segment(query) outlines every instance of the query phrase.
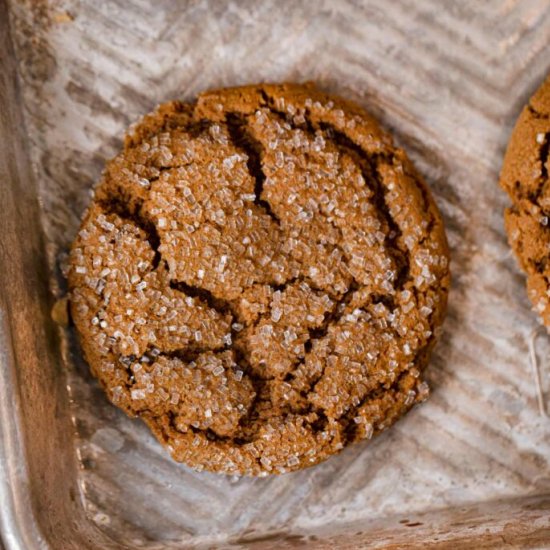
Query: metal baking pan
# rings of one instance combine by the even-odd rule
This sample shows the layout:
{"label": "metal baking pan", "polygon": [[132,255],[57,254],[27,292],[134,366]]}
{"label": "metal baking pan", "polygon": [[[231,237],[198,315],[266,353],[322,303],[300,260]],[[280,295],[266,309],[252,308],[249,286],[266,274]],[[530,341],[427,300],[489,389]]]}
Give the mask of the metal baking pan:
{"label": "metal baking pan", "polygon": [[[0,200],[0,522],[4,544],[8,550],[119,548],[280,548],[300,546],[311,548],[421,548],[550,547],[550,420],[539,410],[537,394],[548,411],[550,388],[550,344],[530,311],[521,275],[504,237],[502,213],[508,200],[496,185],[506,142],[521,107],[550,70],[550,6],[546,0],[502,0],[447,2],[424,0],[302,2],[156,1],[0,0]],[[447,322],[429,370],[432,398],[374,441],[354,446],[319,466],[293,474],[262,479],[232,478],[195,472],[173,462],[139,421],[131,420],[108,403],[82,361],[71,330],[59,329],[50,318],[51,306],[66,291],[61,273],[67,249],[105,160],[116,152],[127,124],[168,98],[190,98],[204,88],[261,81],[316,80],[323,88],[355,100],[374,113],[406,149],[430,185],[443,214],[452,250],[453,285]],[[529,349],[535,352],[542,384],[535,386]]]}

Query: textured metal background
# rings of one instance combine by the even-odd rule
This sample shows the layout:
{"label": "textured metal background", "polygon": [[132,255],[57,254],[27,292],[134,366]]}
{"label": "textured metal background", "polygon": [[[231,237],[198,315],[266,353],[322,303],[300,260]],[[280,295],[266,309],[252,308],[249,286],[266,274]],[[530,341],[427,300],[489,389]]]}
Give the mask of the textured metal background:
{"label": "textured metal background", "polygon": [[[299,532],[360,521],[363,529],[408,519],[431,510],[459,510],[462,506],[550,493],[550,420],[539,414],[528,352],[529,340],[538,323],[528,304],[523,282],[504,236],[502,212],[508,200],[496,185],[505,145],[520,108],[550,70],[550,6],[547,0],[436,1],[422,0],[304,2],[126,1],[10,1],[10,14],[32,164],[39,191],[54,295],[63,296],[64,284],[59,269],[105,160],[117,152],[125,127],[164,99],[189,98],[206,88],[260,81],[314,80],[327,90],[355,100],[375,114],[405,148],[427,180],[443,213],[452,250],[453,283],[448,318],[428,374],[433,391],[431,399],[369,445],[357,445],[314,469],[267,479],[232,479],[193,471],[173,463],[140,422],[130,420],[109,404],[83,364],[71,334],[63,334],[61,346],[76,437],[75,450],[79,462],[78,485],[88,519],[116,542],[132,547],[155,547],[220,537],[224,540],[253,539],[271,532]],[[550,385],[548,336],[537,339],[547,408]],[[513,503],[505,509],[513,523]],[[548,526],[548,514],[538,521]]]}

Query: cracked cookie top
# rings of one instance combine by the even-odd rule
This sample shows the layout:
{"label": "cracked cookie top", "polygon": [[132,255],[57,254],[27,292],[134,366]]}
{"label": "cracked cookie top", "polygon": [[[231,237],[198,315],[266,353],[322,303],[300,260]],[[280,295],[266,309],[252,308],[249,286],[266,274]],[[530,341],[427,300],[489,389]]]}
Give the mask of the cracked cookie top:
{"label": "cracked cookie top", "polygon": [[72,248],[69,275],[71,311],[87,361],[114,404],[144,419],[175,459],[202,470],[255,475],[284,472],[312,465],[341,450],[348,443],[368,438],[387,427],[429,391],[421,376],[444,314],[449,283],[448,252],[441,218],[426,186],[405,156],[369,115],[352,103],[324,94],[310,85],[259,85],[205,92],[193,103],[172,102],[162,105],[128,132],[123,151],[108,164]]}
{"label": "cracked cookie top", "polygon": [[523,110],[517,122],[510,139],[501,172],[500,184],[509,195],[513,203],[505,212],[505,222],[509,241],[522,268],[526,272],[528,294],[534,309],[540,316],[543,323],[550,331],[550,155],[550,74]]}

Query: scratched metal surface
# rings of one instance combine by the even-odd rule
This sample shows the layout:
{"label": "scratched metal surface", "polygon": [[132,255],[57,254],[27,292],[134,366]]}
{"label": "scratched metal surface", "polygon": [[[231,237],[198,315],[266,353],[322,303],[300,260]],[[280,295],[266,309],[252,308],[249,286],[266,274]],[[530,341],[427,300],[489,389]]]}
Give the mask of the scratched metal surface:
{"label": "scratched metal surface", "polygon": [[[445,329],[428,372],[433,396],[385,434],[366,445],[357,445],[314,469],[267,479],[235,479],[195,472],[173,462],[139,421],[130,420],[108,403],[83,364],[70,332],[63,335],[62,352],[76,433],[75,452],[81,465],[78,483],[88,518],[112,539],[130,547],[178,546],[182,541],[227,540],[273,532],[294,532],[332,523],[406,518],[412,514],[505,498],[550,493],[550,420],[540,415],[529,357],[529,341],[538,324],[525,296],[524,281],[506,244],[501,213],[508,200],[496,185],[505,145],[519,110],[550,69],[550,6],[546,0],[437,1],[239,2],[101,1],[11,1],[10,10],[32,163],[38,187],[51,270],[52,293],[62,297],[65,286],[59,270],[105,160],[117,152],[125,127],[160,102],[173,98],[190,98],[204,88],[260,81],[315,80],[324,88],[355,100],[374,113],[406,149],[430,185],[445,220],[452,252],[453,285]],[[537,343],[545,404],[549,408],[550,374],[548,337],[541,333]]]}

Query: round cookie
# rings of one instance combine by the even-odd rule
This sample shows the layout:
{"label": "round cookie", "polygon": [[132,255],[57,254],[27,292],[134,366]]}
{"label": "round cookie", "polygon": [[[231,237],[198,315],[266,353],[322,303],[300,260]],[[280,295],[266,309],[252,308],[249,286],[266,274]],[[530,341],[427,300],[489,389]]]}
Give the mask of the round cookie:
{"label": "round cookie", "polygon": [[196,468],[218,472],[260,475],[296,470],[320,462],[353,442],[371,438],[428,395],[428,386],[421,378],[445,312],[449,282],[448,251],[442,220],[428,190],[406,156],[368,114],[355,104],[324,94],[311,85],[254,85],[206,92],[193,103],[172,102],[162,105],[129,131],[122,152],[108,163],[72,248],[69,275],[71,311],[87,361],[112,402],[131,415],[141,417],[176,459]]}
{"label": "round cookie", "polygon": [[550,329],[550,157],[550,75],[531,99],[518,118],[507,148],[500,179],[500,184],[512,199],[512,206],[505,211],[505,224],[509,240],[522,268],[526,272],[528,294],[534,309],[540,316],[545,326]]}

